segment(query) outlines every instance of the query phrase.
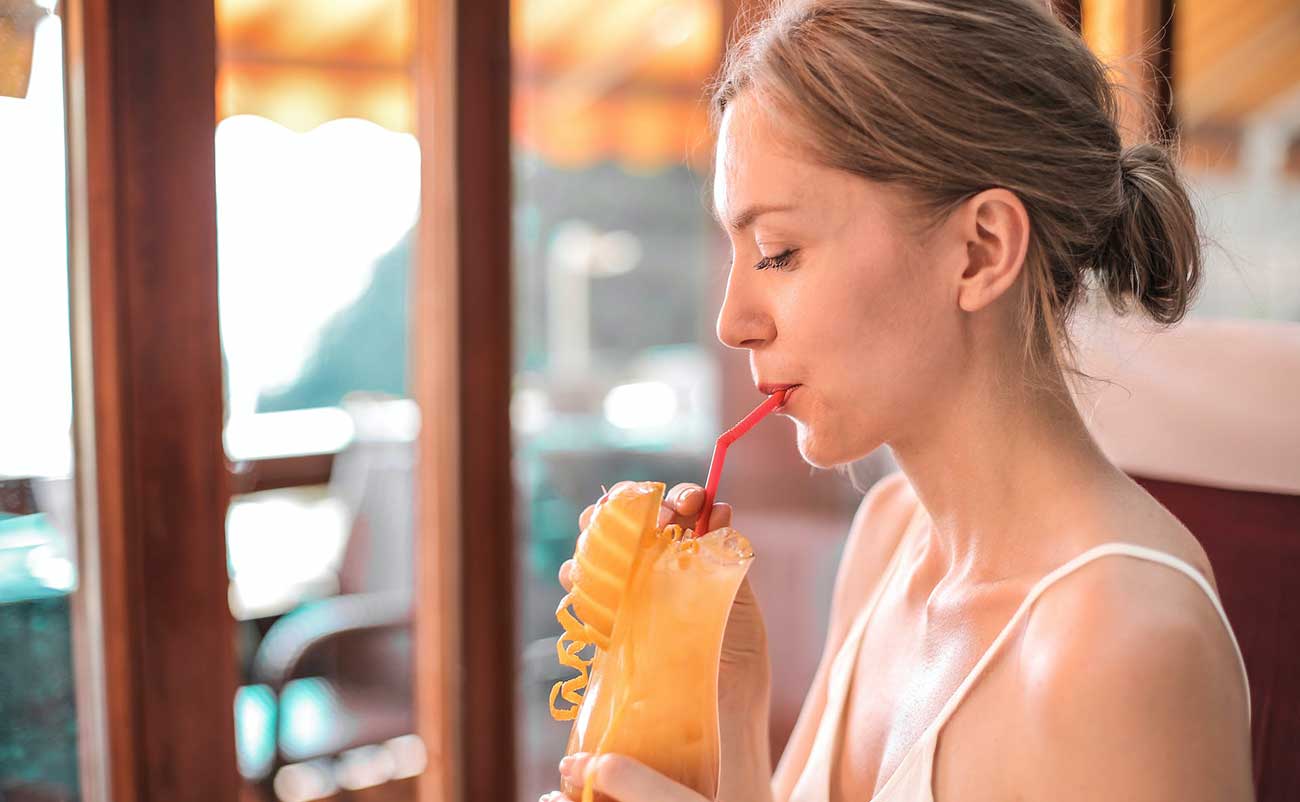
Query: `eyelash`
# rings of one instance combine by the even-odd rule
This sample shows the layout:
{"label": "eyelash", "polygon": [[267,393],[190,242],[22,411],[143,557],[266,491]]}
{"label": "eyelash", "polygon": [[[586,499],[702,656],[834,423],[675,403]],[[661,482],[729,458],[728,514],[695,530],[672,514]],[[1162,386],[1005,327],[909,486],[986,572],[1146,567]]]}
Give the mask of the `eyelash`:
{"label": "eyelash", "polygon": [[754,269],[759,270],[772,269],[783,270],[787,269],[797,249],[789,249],[773,257],[765,257],[755,264]]}

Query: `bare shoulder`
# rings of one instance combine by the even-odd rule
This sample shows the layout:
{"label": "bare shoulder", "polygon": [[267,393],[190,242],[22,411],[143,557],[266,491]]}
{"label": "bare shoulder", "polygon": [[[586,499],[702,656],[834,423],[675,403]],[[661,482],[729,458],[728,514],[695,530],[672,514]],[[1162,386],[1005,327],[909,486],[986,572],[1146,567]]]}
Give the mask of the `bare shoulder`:
{"label": "bare shoulder", "polygon": [[[1095,559],[1051,586],[1030,611],[1016,658],[1024,733],[1021,782],[1029,798],[1080,799],[1250,799],[1251,790],[1247,699],[1233,642],[1210,597],[1190,576],[1167,565],[1123,554]],[[1181,526],[1146,532],[1127,540],[1174,555],[1212,582],[1207,559]]]}

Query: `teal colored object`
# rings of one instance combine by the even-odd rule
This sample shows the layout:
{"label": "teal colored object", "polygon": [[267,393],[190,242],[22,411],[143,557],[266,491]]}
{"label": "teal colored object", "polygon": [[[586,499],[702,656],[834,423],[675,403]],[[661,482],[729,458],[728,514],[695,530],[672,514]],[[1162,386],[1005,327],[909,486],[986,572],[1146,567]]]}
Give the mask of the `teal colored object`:
{"label": "teal colored object", "polygon": [[42,512],[30,515],[12,516],[0,519],[0,604],[64,596],[74,588],[76,583],[76,571],[71,561],[61,556],[62,533],[55,529]]}
{"label": "teal colored object", "polygon": [[0,799],[22,787],[43,795],[38,798],[77,800],[79,795],[76,712],[72,664],[69,607],[67,595],[56,595],[0,605],[0,714]]}

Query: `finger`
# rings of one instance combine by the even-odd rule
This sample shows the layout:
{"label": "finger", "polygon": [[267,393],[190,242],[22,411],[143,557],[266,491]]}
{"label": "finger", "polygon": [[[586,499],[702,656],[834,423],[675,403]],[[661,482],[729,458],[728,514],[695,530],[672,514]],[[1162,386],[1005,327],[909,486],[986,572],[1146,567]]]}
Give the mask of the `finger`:
{"label": "finger", "polygon": [[576,560],[570,559],[564,562],[560,567],[558,577],[560,583],[566,592],[572,591],[573,582],[572,579],[572,572],[576,564]]}
{"label": "finger", "polygon": [[552,791],[540,796],[538,802],[573,802],[571,800],[559,791]]}
{"label": "finger", "polygon": [[661,529],[671,523],[675,517],[674,511],[669,507],[665,505],[661,505],[658,512],[656,528]]}
{"label": "finger", "polygon": [[665,498],[665,503],[672,508],[679,514],[689,516],[698,512],[704,497],[704,490],[699,485],[692,483],[679,483],[672,488]]}
{"label": "finger", "polygon": [[587,528],[594,513],[596,505],[593,504],[586,507],[579,516],[579,529],[582,530]]}
{"label": "finger", "polygon": [[622,802],[706,802],[704,797],[633,759],[620,754],[607,754],[595,755],[579,753],[568,766],[561,765],[566,779],[575,786],[585,785],[584,780],[591,782],[594,790]]}
{"label": "finger", "polygon": [[709,527],[710,531],[730,526],[733,512],[731,505],[724,503],[716,503],[712,508],[709,518]]}

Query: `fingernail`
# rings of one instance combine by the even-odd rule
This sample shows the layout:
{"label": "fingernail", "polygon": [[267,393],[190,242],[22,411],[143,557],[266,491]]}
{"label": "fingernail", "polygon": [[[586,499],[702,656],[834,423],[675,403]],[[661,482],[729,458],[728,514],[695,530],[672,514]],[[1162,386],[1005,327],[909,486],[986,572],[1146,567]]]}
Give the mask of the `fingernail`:
{"label": "fingernail", "polygon": [[565,756],[559,763],[559,770],[560,774],[566,777],[570,775],[575,759],[573,756]]}

